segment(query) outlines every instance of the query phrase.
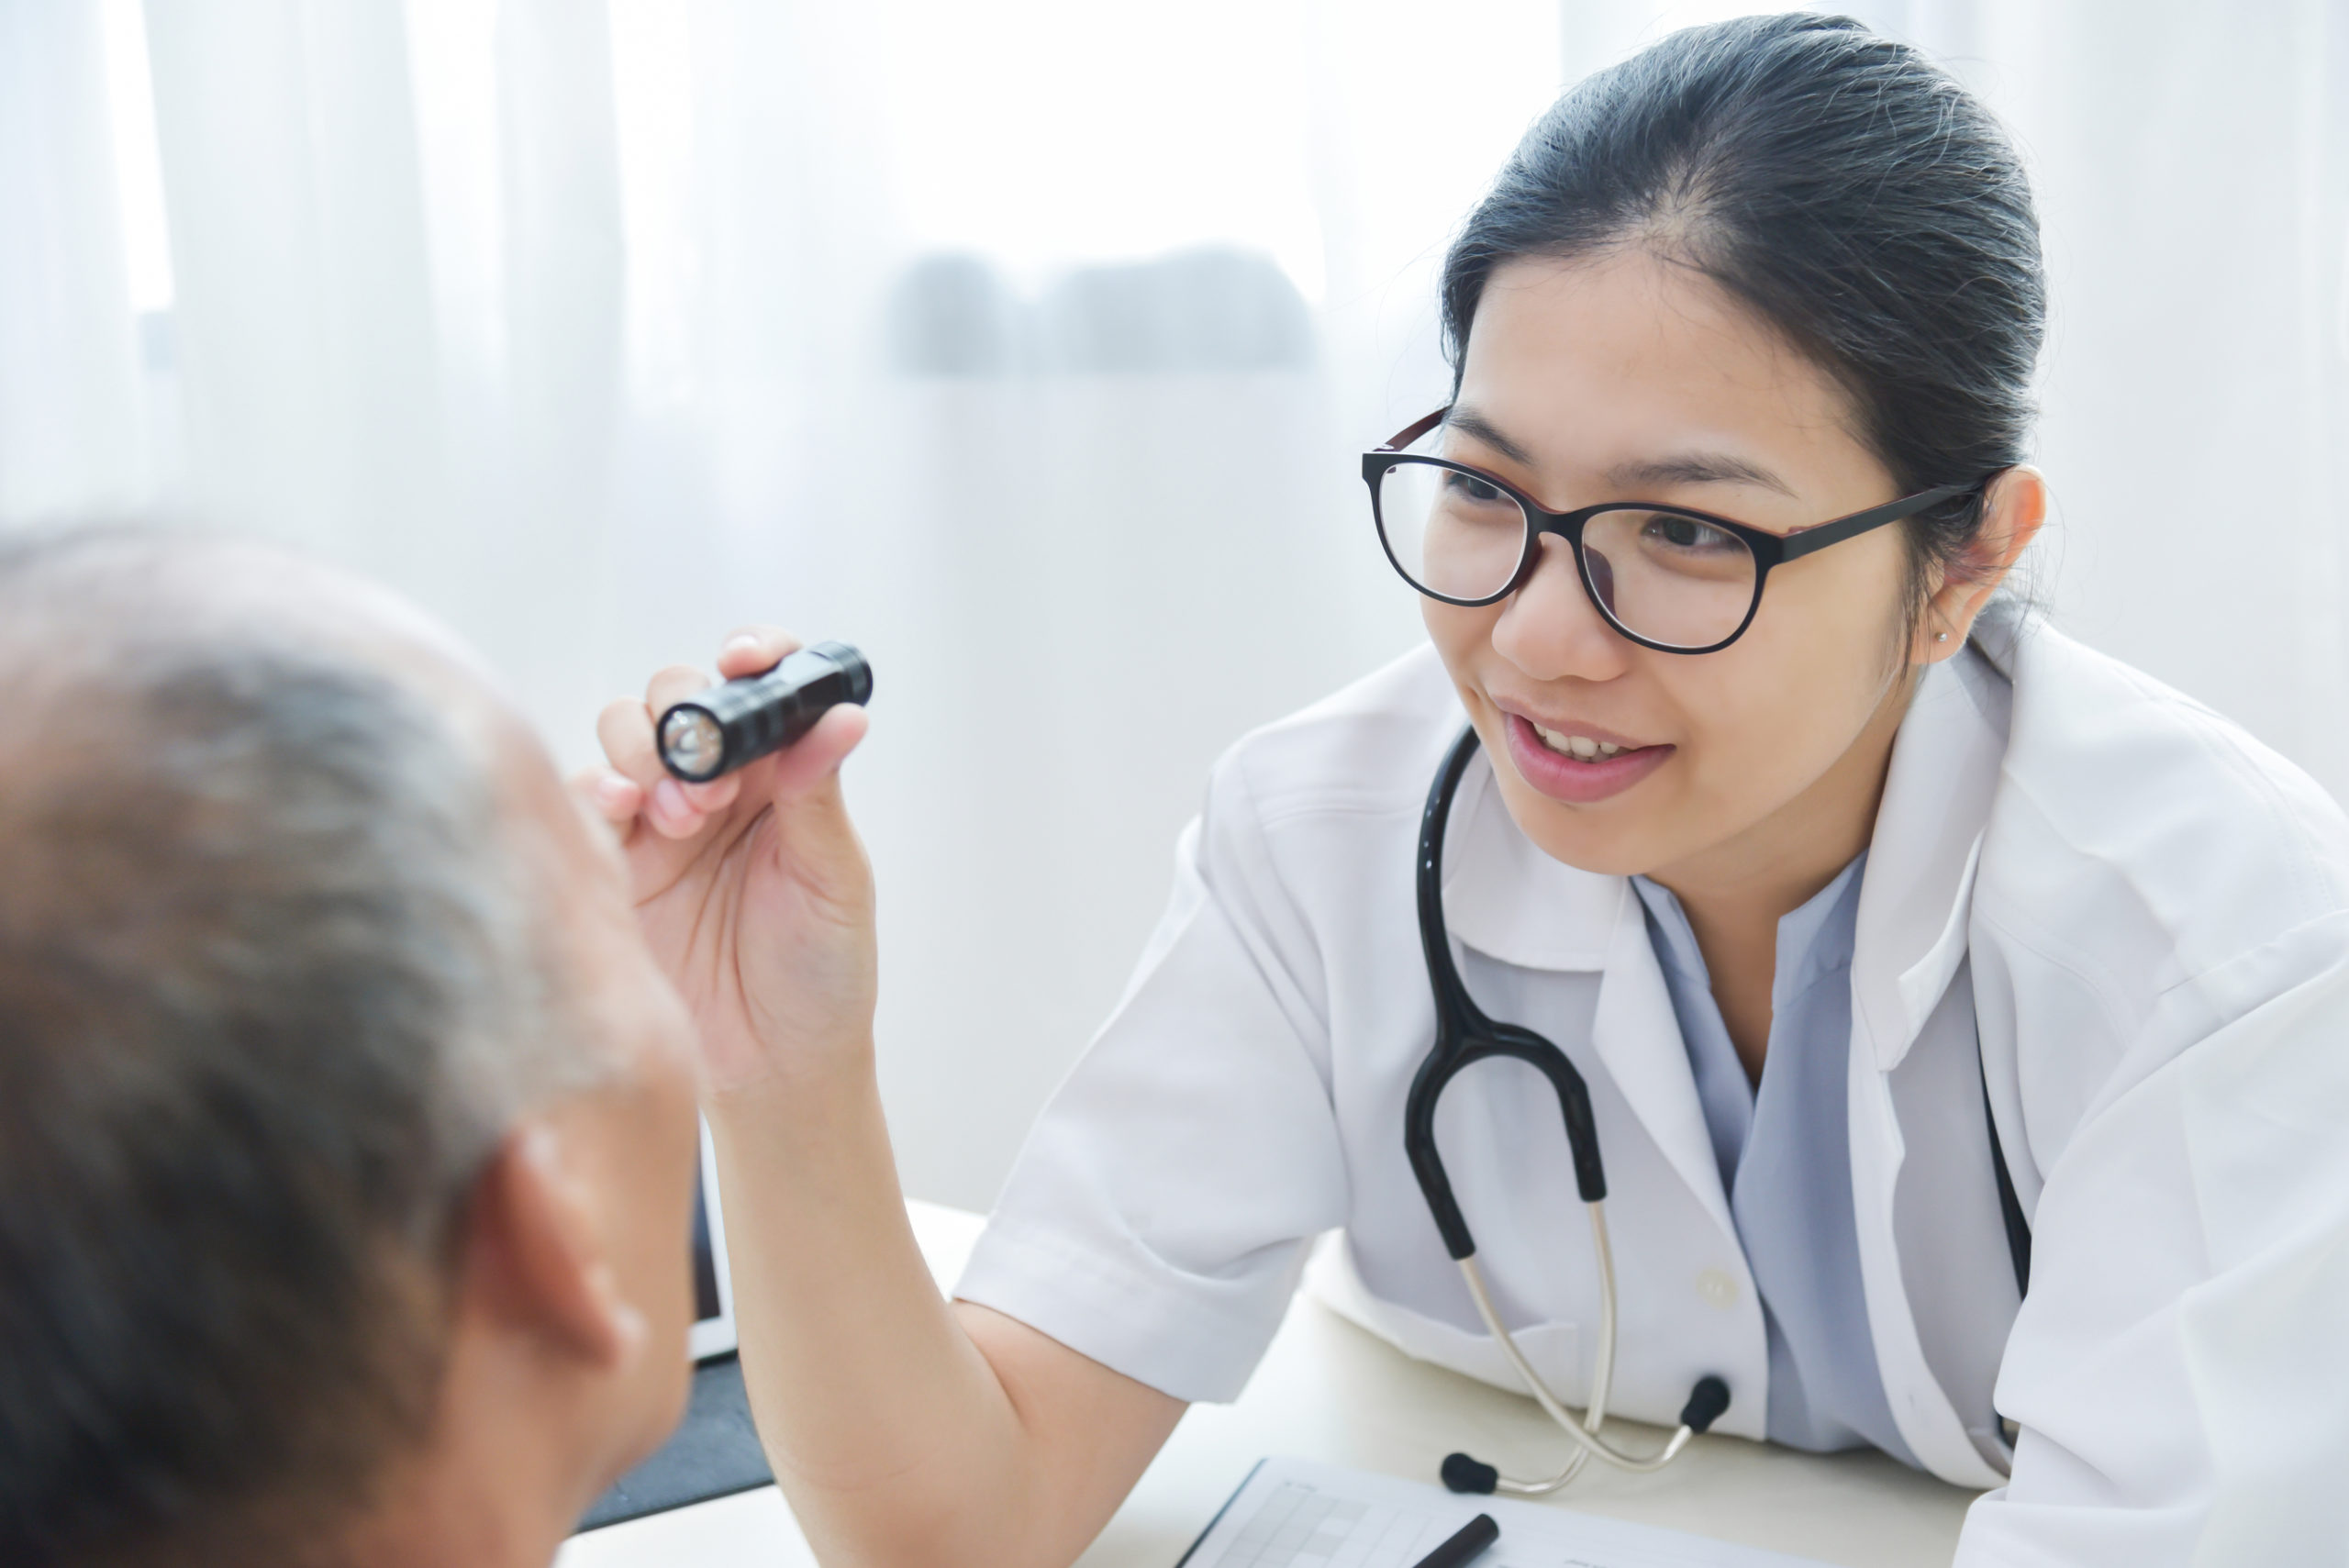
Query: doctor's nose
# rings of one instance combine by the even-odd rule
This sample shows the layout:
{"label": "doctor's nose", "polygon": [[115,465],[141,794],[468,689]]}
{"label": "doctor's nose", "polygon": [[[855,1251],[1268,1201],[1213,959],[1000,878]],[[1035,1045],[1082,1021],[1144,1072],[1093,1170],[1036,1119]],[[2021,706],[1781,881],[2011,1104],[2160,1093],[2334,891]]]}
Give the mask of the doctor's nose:
{"label": "doctor's nose", "polygon": [[1599,681],[1615,678],[1628,668],[1631,644],[1614,630],[1593,603],[1576,569],[1572,549],[1563,539],[1546,535],[1539,541],[1540,558],[1522,585],[1506,602],[1490,635],[1495,651],[1531,678],[1545,681],[1571,678]]}

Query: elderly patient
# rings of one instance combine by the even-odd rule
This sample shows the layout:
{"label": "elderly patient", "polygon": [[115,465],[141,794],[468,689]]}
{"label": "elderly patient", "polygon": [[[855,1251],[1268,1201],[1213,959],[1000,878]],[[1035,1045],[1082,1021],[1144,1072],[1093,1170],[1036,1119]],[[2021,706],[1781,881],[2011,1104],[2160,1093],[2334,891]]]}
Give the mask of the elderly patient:
{"label": "elderly patient", "polygon": [[252,547],[121,531],[0,545],[0,1563],[545,1563],[591,1497],[671,1429],[685,1398],[688,1230],[697,1143],[689,1020],[639,937],[609,839],[579,814],[535,742],[451,640],[385,595]]}

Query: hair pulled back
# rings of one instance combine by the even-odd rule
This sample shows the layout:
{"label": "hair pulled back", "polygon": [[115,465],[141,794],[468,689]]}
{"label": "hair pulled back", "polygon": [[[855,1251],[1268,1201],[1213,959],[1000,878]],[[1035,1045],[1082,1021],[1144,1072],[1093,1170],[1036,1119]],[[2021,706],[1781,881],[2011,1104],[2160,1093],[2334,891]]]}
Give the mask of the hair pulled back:
{"label": "hair pulled back", "polygon": [[[2030,386],[2043,332],[2045,297],[2036,217],[2021,162],[1998,123],[1964,87],[1913,49],[1874,34],[1852,19],[1803,14],[1745,18],[1679,31],[1572,87],[1530,130],[1448,252],[1442,284],[1443,332],[1457,386],[1474,315],[1494,269],[1515,257],[1577,258],[1641,248],[1702,272],[1834,377],[1851,399],[1863,438],[1906,494],[1946,484],[1976,485],[2023,459],[2034,413]],[[1910,519],[1909,536],[1915,566],[1954,563],[1981,524],[1979,491]]]}

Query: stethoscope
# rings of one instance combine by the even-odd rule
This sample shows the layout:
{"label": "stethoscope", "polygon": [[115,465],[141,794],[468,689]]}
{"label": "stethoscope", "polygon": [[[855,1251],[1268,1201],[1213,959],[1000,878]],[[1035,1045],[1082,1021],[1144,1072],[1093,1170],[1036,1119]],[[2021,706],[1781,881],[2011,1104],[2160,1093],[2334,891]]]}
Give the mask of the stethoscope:
{"label": "stethoscope", "polygon": [[[1548,1479],[1520,1481],[1460,1452],[1444,1460],[1441,1477],[1454,1491],[1541,1496],[1566,1485],[1592,1457],[1628,1472],[1660,1471],[1728,1408],[1731,1398],[1725,1380],[1709,1373],[1694,1385],[1676,1429],[1660,1450],[1647,1456],[1626,1453],[1601,1436],[1618,1340],[1616,1284],[1604,1206],[1606,1184],[1586,1082],[1556,1046],[1530,1029],[1492,1020],[1471,1000],[1453,963],[1442,902],[1442,846],[1453,799],[1479,743],[1472,727],[1453,745],[1431,789],[1422,817],[1416,868],[1418,919],[1436,1013],[1436,1041],[1414,1078],[1406,1102],[1405,1149],[1447,1252],[1456,1261],[1482,1322],[1540,1407],[1578,1446],[1562,1471]],[[1558,1097],[1580,1197],[1587,1207],[1598,1268],[1600,1328],[1587,1405],[1579,1420],[1566,1409],[1520,1351],[1497,1313],[1475,1257],[1476,1246],[1449,1183],[1434,1135],[1434,1118],[1442,1092],[1464,1069],[1497,1056],[1511,1058],[1533,1066],[1549,1080]]]}
{"label": "stethoscope", "polygon": [[[1453,800],[1480,742],[1472,726],[1453,743],[1431,785],[1422,817],[1416,866],[1418,921],[1436,1012],[1436,1040],[1410,1085],[1406,1105],[1405,1150],[1440,1235],[1459,1267],[1481,1320],[1542,1409],[1577,1444],[1576,1452],[1555,1476],[1531,1482],[1509,1477],[1464,1453],[1450,1454],[1441,1467],[1443,1482],[1453,1491],[1541,1496],[1567,1485],[1593,1457],[1628,1472],[1660,1470],[1727,1410],[1731,1397],[1725,1380],[1709,1373],[1695,1383],[1675,1430],[1658,1451],[1645,1456],[1624,1453],[1601,1437],[1617,1344],[1616,1284],[1604,1206],[1606,1186],[1589,1094],[1585,1080],[1558,1048],[1532,1030],[1490,1019],[1470,998],[1454,965],[1442,901],[1442,847]],[[1558,1097],[1580,1197],[1588,1209],[1598,1271],[1601,1325],[1587,1407],[1577,1421],[1532,1368],[1498,1317],[1475,1257],[1475,1243],[1451,1188],[1433,1134],[1436,1108],[1445,1088],[1464,1068],[1497,1056],[1525,1062],[1548,1078]],[[2006,1161],[1979,1053],[1985,1121],[2000,1211],[2019,1298],[2028,1294],[2032,1235]]]}

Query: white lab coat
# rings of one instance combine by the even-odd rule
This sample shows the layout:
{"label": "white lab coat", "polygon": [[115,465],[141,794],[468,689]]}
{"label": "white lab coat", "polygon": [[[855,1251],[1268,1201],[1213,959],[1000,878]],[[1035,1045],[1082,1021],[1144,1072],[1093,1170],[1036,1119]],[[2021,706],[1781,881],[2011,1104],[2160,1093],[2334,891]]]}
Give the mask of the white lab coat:
{"label": "white lab coat", "polygon": [[[2207,709],[2001,606],[1963,652],[1925,676],[1896,744],[1858,906],[1848,1104],[1855,1217],[1874,1351],[1900,1434],[1929,1471],[1987,1492],[1969,1517],[1958,1561],[2076,1564],[2349,1561],[2349,820],[2310,780]],[[1232,1398],[1277,1325],[1319,1234],[1342,1233],[1312,1264],[1324,1297],[1412,1353],[1514,1387],[1442,1248],[1401,1152],[1402,1099],[1434,1028],[1412,906],[1411,851],[1428,784],[1463,717],[1433,652],[1423,649],[1323,704],[1246,739],[1217,767],[1205,815],[1183,838],[1174,899],[1118,1011],[1039,1122],[958,1294],[1016,1316],[1097,1360],[1186,1399]],[[1641,905],[1626,883],[1552,861],[1515,829],[1480,759],[1460,792],[1448,846],[1444,905],[1465,981],[1488,1013],[1551,1037],[1590,1081],[1607,1171],[1623,1318],[1613,1408],[1668,1424],[1699,1374],[1722,1374],[1733,1401],[1715,1430],[1760,1439],[1767,1400],[1765,1332]],[[1591,1251],[1550,1094],[1528,1067],[1495,1062],[1464,1074],[1442,1103],[1437,1134],[1506,1320],[1562,1396],[1581,1402],[1598,1314]],[[2030,1296],[2018,1309],[1983,1119],[1984,1083],[2035,1243]],[[2022,1431],[2008,1451],[1991,1405]]]}

